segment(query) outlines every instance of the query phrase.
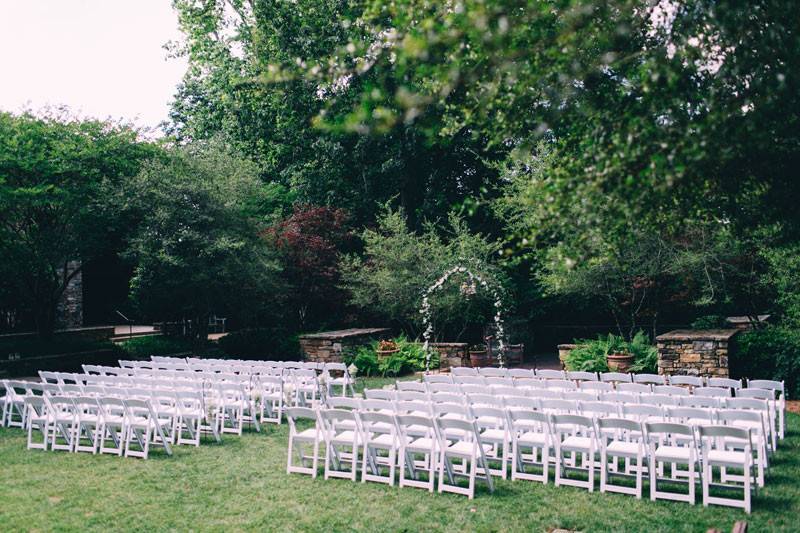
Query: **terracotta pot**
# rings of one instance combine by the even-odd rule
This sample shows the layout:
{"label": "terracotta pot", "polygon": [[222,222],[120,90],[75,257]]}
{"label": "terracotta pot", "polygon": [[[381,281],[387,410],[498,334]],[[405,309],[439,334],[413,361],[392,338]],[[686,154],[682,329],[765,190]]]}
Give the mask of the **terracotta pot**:
{"label": "terracotta pot", "polygon": [[399,352],[401,350],[397,349],[392,349],[394,350],[376,350],[376,354],[379,359],[387,358]]}
{"label": "terracotta pot", "polygon": [[631,354],[616,353],[607,355],[607,363],[610,371],[625,373],[630,371],[634,361],[634,356]]}
{"label": "terracotta pot", "polygon": [[470,356],[470,363],[472,367],[476,368],[489,366],[490,363],[486,350],[474,351],[470,350],[469,354]]}

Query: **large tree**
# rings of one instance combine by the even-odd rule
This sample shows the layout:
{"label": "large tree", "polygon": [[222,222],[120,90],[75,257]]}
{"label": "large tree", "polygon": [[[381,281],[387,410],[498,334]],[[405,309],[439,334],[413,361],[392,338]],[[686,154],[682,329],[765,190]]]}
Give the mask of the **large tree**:
{"label": "large tree", "polygon": [[43,115],[0,113],[0,253],[4,283],[10,296],[32,315],[38,333],[44,337],[50,336],[56,324],[56,309],[65,289],[72,279],[81,272],[82,266],[104,251],[113,239],[117,226],[116,212],[109,204],[109,197],[103,193],[105,183],[117,184],[136,174],[144,161],[158,154],[159,150],[155,145],[141,141],[136,131],[125,125],[91,120],[81,121],[63,114]]}
{"label": "large tree", "polygon": [[424,218],[435,218],[471,195],[480,195],[483,188],[493,189],[491,182],[496,173],[484,163],[483,140],[465,132],[434,139],[412,123],[401,122],[375,136],[364,130],[329,127],[319,119],[322,113],[341,117],[349,110],[362,90],[380,89],[371,75],[354,81],[352,86],[345,81],[335,84],[279,73],[286,64],[297,68],[324,60],[334,50],[345,45],[361,30],[351,25],[362,13],[361,3],[332,0],[304,0],[297,2],[251,2],[239,0],[175,0],[185,41],[173,48],[175,53],[187,56],[190,67],[174,101],[172,113],[173,134],[181,140],[202,139],[220,135],[257,162],[263,179],[290,187],[299,203],[345,208],[356,226],[372,222],[377,213],[377,206],[392,198],[405,210],[414,229],[420,229]]}
{"label": "large tree", "polygon": [[121,197],[130,199],[126,206],[132,217],[139,221],[131,238],[128,253],[136,265],[131,283],[131,294],[143,315],[153,320],[186,321],[188,335],[198,342],[205,342],[209,317],[213,314],[236,318],[240,325],[257,319],[260,313],[269,313],[280,306],[282,292],[276,278],[279,267],[273,255],[257,236],[264,227],[263,206],[273,203],[273,191],[259,182],[254,164],[218,145],[213,144],[182,147],[171,152],[168,159],[148,163],[119,193]]}

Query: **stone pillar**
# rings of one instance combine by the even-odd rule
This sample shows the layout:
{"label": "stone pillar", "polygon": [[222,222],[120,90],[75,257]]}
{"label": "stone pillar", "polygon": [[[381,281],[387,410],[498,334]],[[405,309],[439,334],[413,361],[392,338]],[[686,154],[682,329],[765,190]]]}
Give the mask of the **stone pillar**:
{"label": "stone pillar", "polygon": [[440,356],[440,369],[444,370],[455,367],[469,366],[468,343],[431,343],[429,347],[439,352]]}
{"label": "stone pillar", "polygon": [[735,355],[735,336],[739,333],[739,329],[716,329],[712,330],[675,330],[656,337],[658,352],[658,374],[679,375],[688,375],[718,377],[729,377],[729,358]]}
{"label": "stone pillar", "polygon": [[[80,271],[70,280],[62,295],[57,307],[56,322],[56,327],[60,329],[75,328],[83,327],[83,296],[82,271]],[[81,261],[70,261],[67,266],[67,275],[72,273],[81,266]]]}

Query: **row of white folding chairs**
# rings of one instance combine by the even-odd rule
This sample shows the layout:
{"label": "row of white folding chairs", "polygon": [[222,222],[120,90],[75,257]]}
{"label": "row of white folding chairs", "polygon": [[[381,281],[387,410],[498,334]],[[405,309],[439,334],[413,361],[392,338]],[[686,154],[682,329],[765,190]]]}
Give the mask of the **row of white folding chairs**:
{"label": "row of white folding chairs", "polygon": [[[661,420],[669,419],[674,414],[682,416],[693,414],[699,421],[714,422],[719,411],[750,411],[742,417],[753,422],[753,431],[762,436],[764,466],[767,466],[768,455],[775,451],[777,442],[774,419],[767,401],[754,399],[732,398],[725,402],[702,403],[698,404],[689,402],[681,404],[667,405],[657,401],[620,401],[617,397],[612,401],[593,398],[576,399],[567,397],[501,396],[477,392],[459,395],[444,393],[435,393],[426,397],[415,393],[409,394],[398,393],[396,397],[378,395],[380,398],[367,394],[366,402],[387,402],[383,405],[416,405],[426,406],[435,411],[437,405],[458,405],[470,407],[521,408],[576,414],[600,416],[626,416],[655,417]],[[331,407],[341,407],[358,408],[360,400],[347,398],[328,398],[325,404]]]}
{"label": "row of white folding chairs", "polygon": [[[172,455],[170,436],[174,428],[172,420],[161,417],[149,399],[91,396],[59,396],[46,394],[42,396],[25,396],[24,401],[28,449],[59,450],[73,452],[108,453],[120,456],[148,458],[151,445],[162,446],[168,455]],[[35,433],[42,437],[37,441],[34,437]],[[185,424],[189,419],[181,417]]]}
{"label": "row of white folding chairs", "polygon": [[[400,472],[399,485],[426,488],[432,492],[438,474],[439,492],[448,491],[473,496],[476,477],[481,476],[492,490],[492,475],[506,476],[507,464],[511,463],[512,479],[535,479],[546,483],[550,464],[549,452],[555,450],[555,485],[577,485],[593,490],[596,456],[600,454],[601,490],[641,495],[643,471],[649,466],[652,498],[682,499],[694,503],[694,482],[703,479],[704,502],[744,507],[749,513],[751,481],[759,479],[753,472],[752,446],[749,430],[732,425],[693,425],[668,422],[643,421],[637,418],[616,418],[540,412],[527,409],[502,409],[487,407],[467,409],[416,410],[416,406],[394,413],[379,402],[366,401],[350,410],[338,408],[307,409],[291,408],[287,410],[290,426],[287,473],[295,472],[317,476],[320,444],[325,444],[325,478],[340,477],[356,480],[360,466],[362,481],[375,481],[393,485],[397,468]],[[689,469],[683,472],[688,479],[689,495],[676,498],[657,490],[657,482],[663,479],[664,463],[672,464],[673,469],[685,459]],[[743,501],[708,498],[712,466],[722,466],[722,482],[741,479],[745,494]],[[636,489],[610,483],[609,475],[636,477]],[[589,479],[580,481],[566,477],[566,470],[584,470]],[[697,471],[700,453],[696,443],[698,437],[703,444],[703,476]],[[296,421],[304,418],[313,421],[314,428],[298,430]],[[457,474],[469,478],[467,489],[456,485],[453,480]],[[738,467],[744,470],[738,478],[724,470]],[[541,475],[525,472],[532,465],[539,466]],[[680,474],[671,471],[670,481],[680,480]],[[625,469],[619,469],[618,458],[626,461]],[[427,472],[427,480],[418,479],[421,472]],[[304,452],[304,447],[312,449],[311,456]],[[500,472],[491,463],[500,463]],[[294,463],[296,452],[301,464]]]}
{"label": "row of white folding chairs", "polygon": [[148,399],[158,402],[158,415],[173,419],[177,416],[181,399],[196,398],[202,406],[202,420],[207,420],[210,425],[207,429],[218,439],[220,433],[233,433],[241,435],[245,424],[253,424],[260,431],[258,415],[265,419],[265,407],[258,406],[252,395],[239,384],[224,382],[214,384],[190,383],[175,383],[167,381],[155,381],[124,386],[100,385],[62,385],[43,383],[11,381],[4,384],[8,392],[4,408],[3,425],[25,427],[24,398],[35,396],[97,397],[101,396],[123,398]]}
{"label": "row of white folding chairs", "polygon": [[425,376],[426,381],[446,380],[450,377],[455,378],[466,376],[501,377],[528,379],[533,378],[567,380],[578,382],[595,381],[610,383],[636,383],[656,385],[672,385],[696,387],[719,387],[735,389],[750,387],[772,389],[781,394],[786,391],[784,381],[766,380],[746,380],[709,376],[671,375],[640,373],[569,371],[549,369],[513,369],[489,367],[478,368],[462,367],[455,367],[450,370],[450,376],[446,374],[433,374]]}
{"label": "row of white folding chairs", "polygon": [[594,402],[604,402],[618,404],[639,404],[659,406],[690,407],[719,409],[724,408],[757,408],[763,411],[767,426],[771,450],[776,449],[779,435],[778,426],[779,417],[772,401],[772,391],[750,388],[748,397],[727,398],[710,396],[673,396],[651,393],[628,393],[612,391],[579,391],[548,389],[531,389],[517,387],[462,385],[459,391],[443,391],[425,392],[412,390],[366,389],[363,395],[369,399],[424,401],[432,401],[436,403],[466,403],[469,395],[477,395],[497,398],[499,402],[506,398],[524,397],[542,400],[549,399],[558,400]]}
{"label": "row of white folding chairs", "polygon": [[[689,395],[721,397],[731,397],[734,389],[723,387],[699,387],[692,389],[684,386],[670,385],[657,385],[641,383],[632,383],[624,382],[614,385],[608,382],[593,381],[589,382],[577,382],[570,380],[562,380],[552,379],[546,380],[533,378],[528,379],[501,377],[463,376],[452,380],[396,381],[396,388],[403,390],[430,391],[457,391],[462,385],[491,386],[524,387],[528,388],[591,391],[610,391],[640,393],[653,393],[684,396]],[[737,389],[738,393],[746,389]]]}
{"label": "row of white folding chairs", "polygon": [[655,394],[673,396],[691,396],[725,398],[735,395],[737,397],[764,399],[770,401],[777,419],[777,426],[779,438],[783,439],[785,435],[785,411],[786,407],[783,382],[764,380],[747,380],[747,387],[738,388],[727,386],[726,382],[718,381],[728,378],[709,378],[709,383],[721,385],[689,387],[685,385],[657,385],[646,383],[622,382],[613,383],[598,381],[576,381],[565,379],[550,379],[471,376],[458,376],[430,375],[422,382],[396,382],[397,389],[420,391],[456,391],[459,385],[463,391],[465,386],[497,386],[554,389],[569,391],[594,392],[601,393],[614,391],[618,392],[640,394]]}

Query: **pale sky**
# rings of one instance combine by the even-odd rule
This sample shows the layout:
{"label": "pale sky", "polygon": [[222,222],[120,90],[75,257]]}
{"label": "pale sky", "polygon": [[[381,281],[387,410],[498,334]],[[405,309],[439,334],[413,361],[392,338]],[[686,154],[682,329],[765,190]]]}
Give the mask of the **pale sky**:
{"label": "pale sky", "polygon": [[67,105],[76,114],[88,117],[122,119],[143,127],[153,128],[167,118],[168,106],[186,68],[185,59],[168,59],[163,44],[180,38],[176,15],[172,9],[170,0],[0,0],[0,109],[17,112],[29,108],[35,111],[45,106]]}

